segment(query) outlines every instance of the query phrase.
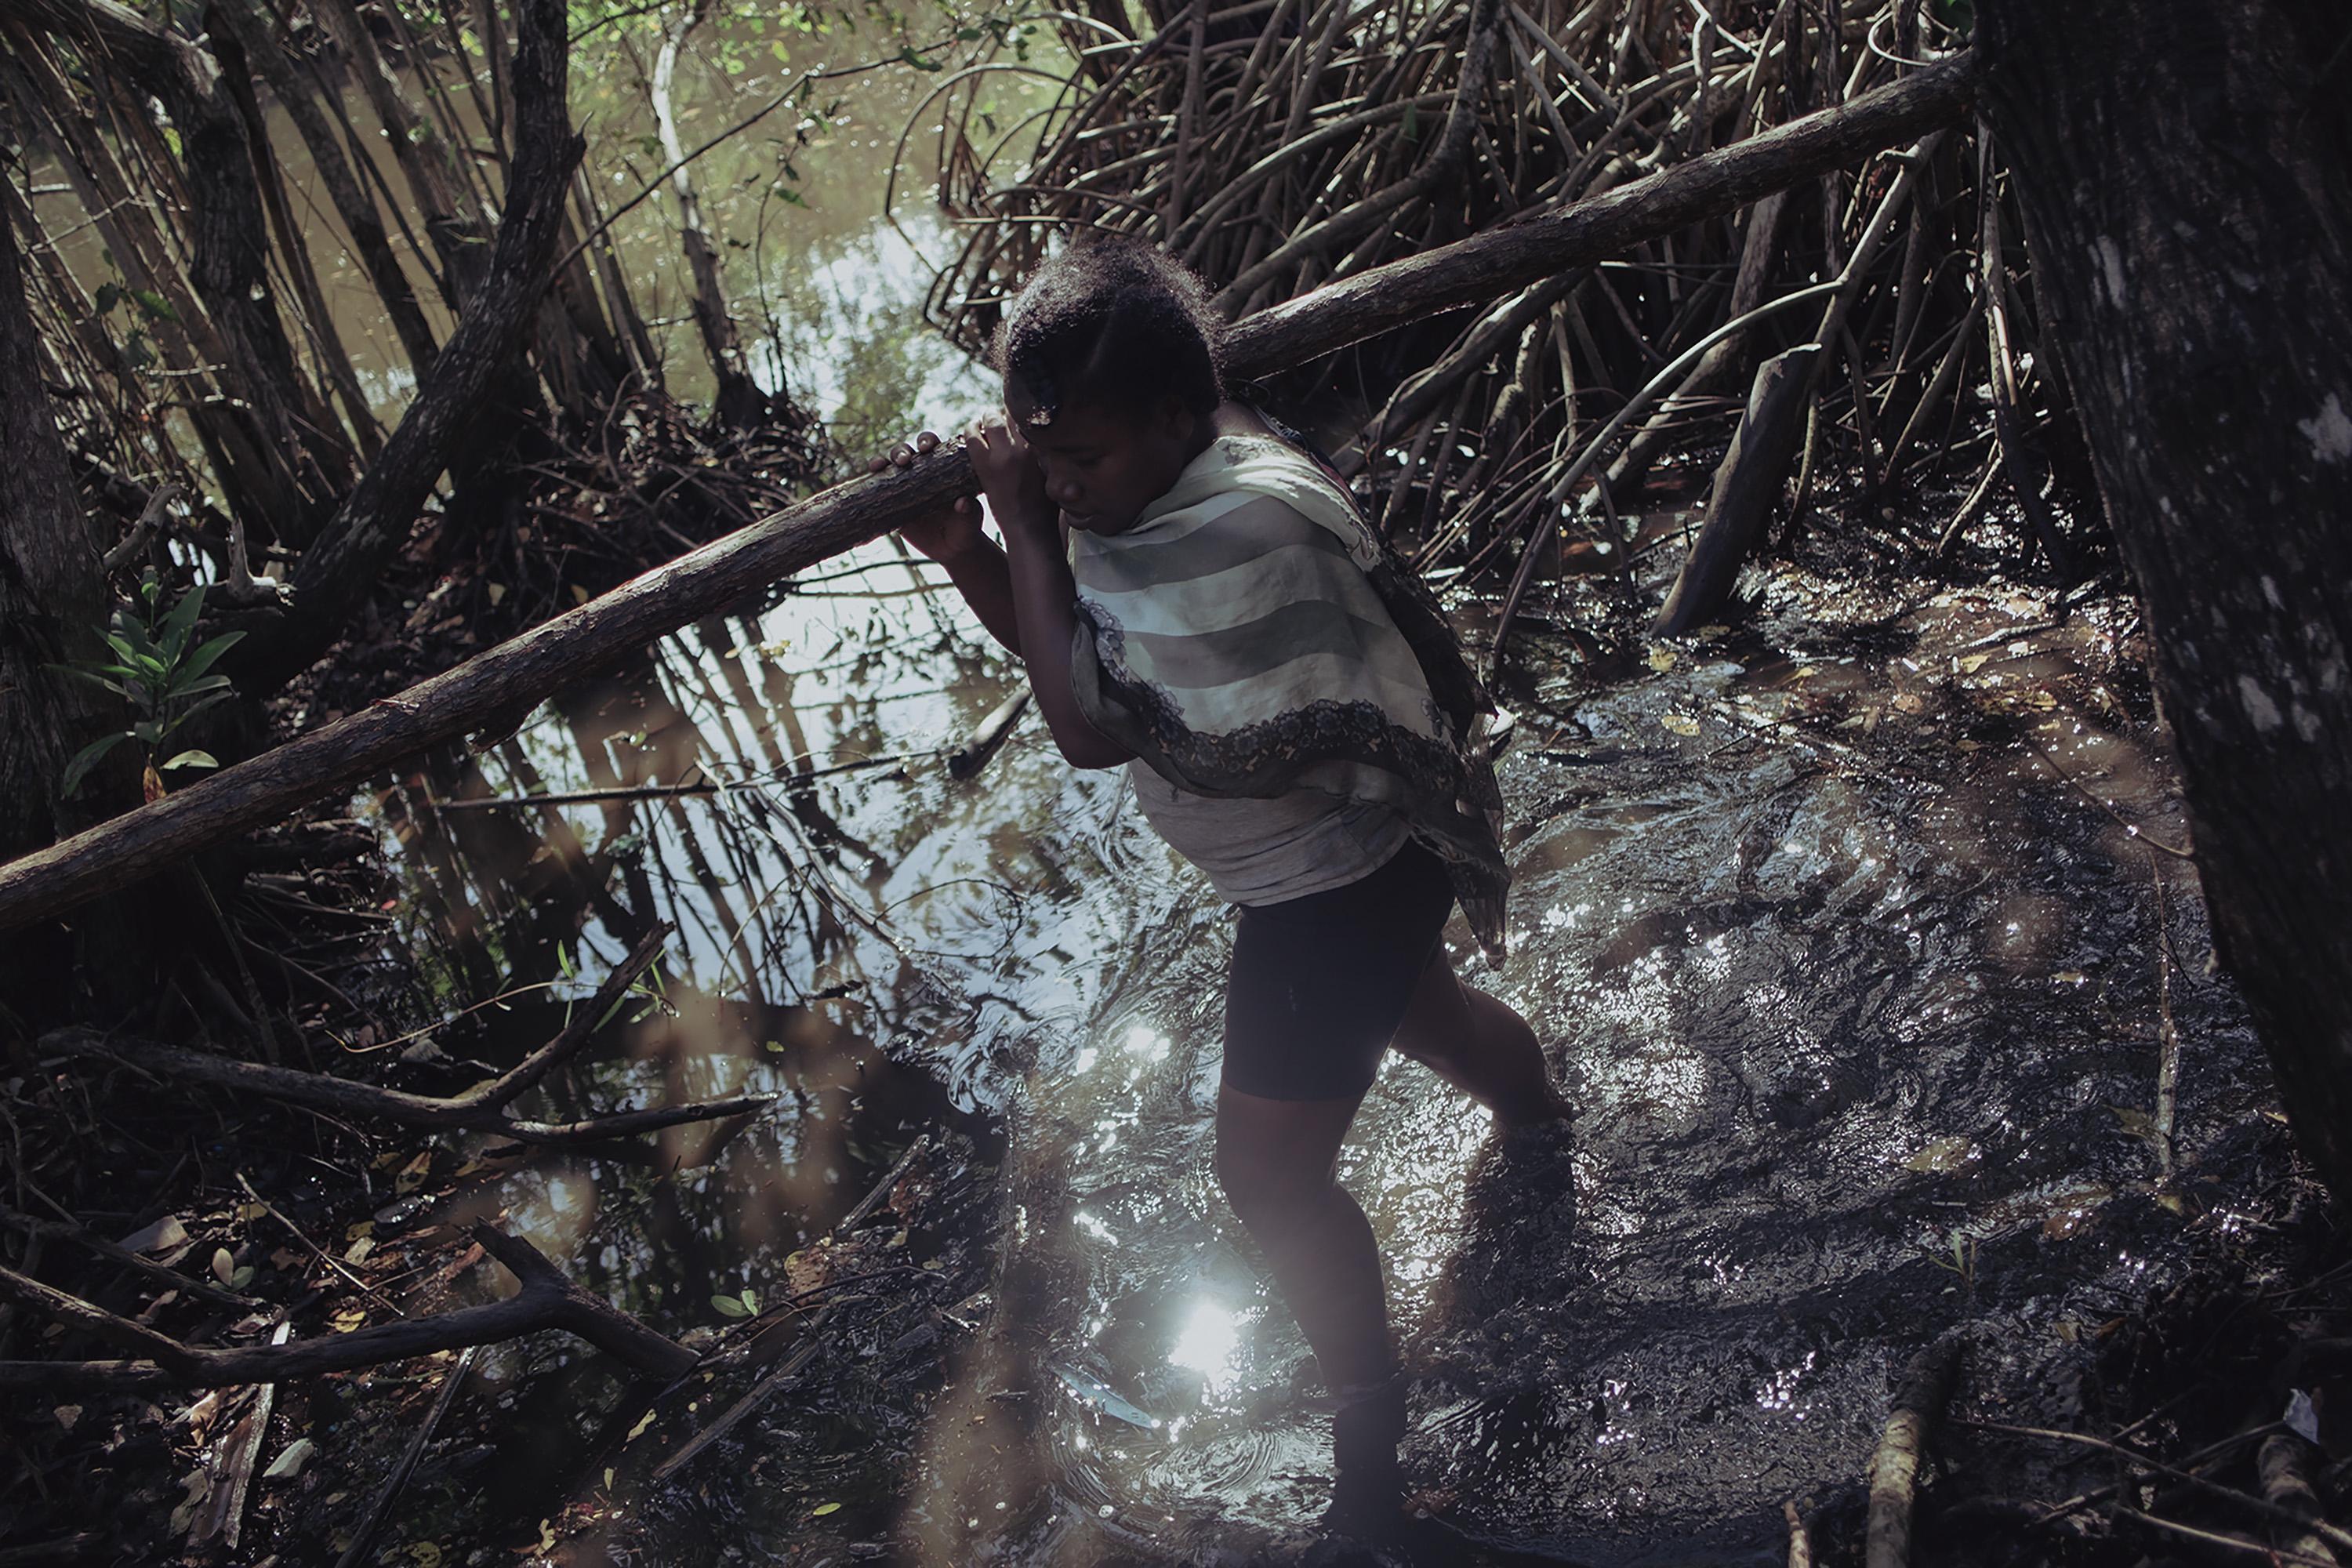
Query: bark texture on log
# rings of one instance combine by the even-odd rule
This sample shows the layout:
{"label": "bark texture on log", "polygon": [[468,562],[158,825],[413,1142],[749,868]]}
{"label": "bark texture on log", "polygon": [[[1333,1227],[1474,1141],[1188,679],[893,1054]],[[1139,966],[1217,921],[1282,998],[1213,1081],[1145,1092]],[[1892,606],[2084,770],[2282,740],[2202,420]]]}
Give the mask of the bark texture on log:
{"label": "bark texture on log", "polygon": [[2189,0],[2087,0],[2066,5],[1988,0],[1979,7],[1985,109],[2012,168],[2047,324],[2080,409],[2111,529],[2145,595],[2159,689],[2177,743],[2218,950],[2247,996],[2300,1144],[2340,1201],[2352,1195],[2352,98],[2322,75],[2344,46],[2343,10],[2317,0],[2272,0],[2216,7]]}
{"label": "bark texture on log", "polygon": [[[0,867],[0,932],[16,929],[140,879],[165,863],[276,819],[371,771],[510,714],[604,669],[656,638],[978,487],[961,446],[949,446],[904,470],[851,481],[702,547],[428,680],[68,841]],[[1900,83],[1527,224],[1483,235],[1344,280],[1234,325],[1227,349],[1228,368],[1237,380],[1272,374],[1437,311],[1498,298],[1552,272],[1587,264],[1922,134],[1968,111],[1973,68],[1964,57],[1924,70]],[[387,463],[409,430],[406,420],[386,448]],[[454,337],[436,373],[459,355]]]}

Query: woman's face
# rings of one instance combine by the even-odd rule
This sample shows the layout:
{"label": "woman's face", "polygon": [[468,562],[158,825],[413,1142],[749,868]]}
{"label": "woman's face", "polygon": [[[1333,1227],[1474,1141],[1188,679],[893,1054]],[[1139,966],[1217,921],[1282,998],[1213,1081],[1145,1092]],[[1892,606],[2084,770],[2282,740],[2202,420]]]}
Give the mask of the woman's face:
{"label": "woman's face", "polygon": [[1043,470],[1047,494],[1070,527],[1100,534],[1119,533],[1133,526],[1143,509],[1171,488],[1180,473],[1206,444],[1209,426],[1173,398],[1163,399],[1154,411],[1135,415],[1090,403],[1066,401],[1047,425],[1029,423],[1035,410],[1014,386],[1006,387],[1006,410]]}

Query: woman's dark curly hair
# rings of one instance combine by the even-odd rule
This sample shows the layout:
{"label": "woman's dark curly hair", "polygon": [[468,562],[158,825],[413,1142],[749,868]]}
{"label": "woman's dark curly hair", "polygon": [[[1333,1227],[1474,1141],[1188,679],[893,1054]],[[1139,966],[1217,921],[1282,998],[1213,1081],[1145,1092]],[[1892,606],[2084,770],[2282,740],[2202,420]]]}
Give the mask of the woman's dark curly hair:
{"label": "woman's dark curly hair", "polygon": [[1210,414],[1223,398],[1220,344],[1222,325],[1200,280],[1163,250],[1138,240],[1088,235],[1043,264],[1021,292],[999,326],[992,355],[1006,384],[1031,406],[1028,422],[1046,425],[1066,403],[1103,405],[1129,414],[1142,413],[1171,395],[1198,417]]}

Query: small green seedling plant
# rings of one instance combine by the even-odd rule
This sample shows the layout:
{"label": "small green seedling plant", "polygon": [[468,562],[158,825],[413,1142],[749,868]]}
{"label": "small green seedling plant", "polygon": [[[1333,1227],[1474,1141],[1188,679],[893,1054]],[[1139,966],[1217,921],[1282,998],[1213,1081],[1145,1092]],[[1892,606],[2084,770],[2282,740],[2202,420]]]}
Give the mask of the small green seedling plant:
{"label": "small green seedling plant", "polygon": [[1929,1252],[1929,1259],[1938,1268],[1956,1276],[1964,1290],[1971,1296],[1975,1290],[1978,1258],[1978,1242],[1976,1237],[1956,1230],[1949,1234],[1949,1253],[1948,1258]]}
{"label": "small green seedling plant", "polygon": [[212,672],[215,665],[246,634],[235,630],[196,643],[194,636],[205,592],[205,584],[194,585],[166,611],[162,607],[162,584],[152,571],[142,576],[135,600],[114,610],[104,637],[112,658],[50,667],[124,698],[135,717],[130,727],[99,738],[81,749],[66,765],[61,793],[70,796],[93,767],[125,739],[138,742],[143,749],[151,795],[160,793],[161,773],[218,767],[217,758],[200,749],[184,749],[157,762],[171,736],[194,715],[229,696],[230,679]]}
{"label": "small green seedling plant", "polygon": [[757,1316],[760,1310],[758,1299],[754,1289],[747,1287],[738,1293],[716,1293],[710,1299],[710,1305],[724,1317],[731,1319],[745,1319]]}

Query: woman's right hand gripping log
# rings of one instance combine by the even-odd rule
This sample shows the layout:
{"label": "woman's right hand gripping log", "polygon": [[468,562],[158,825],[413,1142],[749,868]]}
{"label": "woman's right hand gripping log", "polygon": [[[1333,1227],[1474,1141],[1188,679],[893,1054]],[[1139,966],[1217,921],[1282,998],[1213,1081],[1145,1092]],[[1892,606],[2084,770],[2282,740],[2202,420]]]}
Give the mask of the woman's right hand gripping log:
{"label": "woman's right hand gripping log", "polygon": [[[1026,444],[998,411],[972,422],[964,444],[1007,546],[1001,552],[982,531],[978,501],[967,497],[902,526],[899,534],[919,552],[940,563],[982,625],[1003,647],[1023,657],[1042,712],[1064,757],[1074,766],[1095,768],[1115,766],[1133,754],[1093,728],[1080,711],[1070,684],[1071,645],[1077,629],[1075,584],[1068,565],[1057,509],[1047,494],[1044,474]],[[938,448],[940,437],[926,430],[868,465],[872,473],[907,468]]]}

